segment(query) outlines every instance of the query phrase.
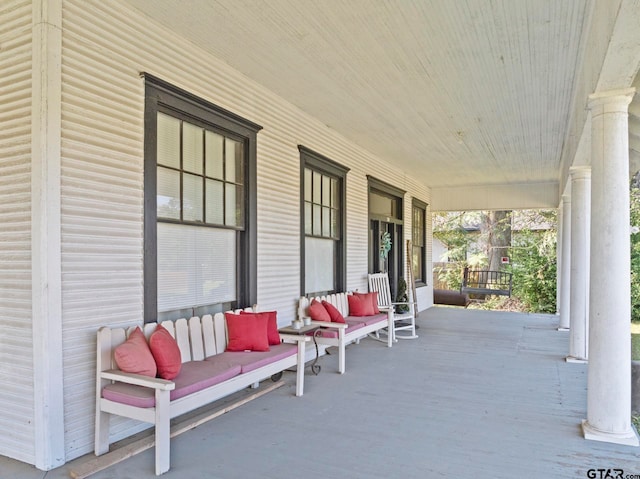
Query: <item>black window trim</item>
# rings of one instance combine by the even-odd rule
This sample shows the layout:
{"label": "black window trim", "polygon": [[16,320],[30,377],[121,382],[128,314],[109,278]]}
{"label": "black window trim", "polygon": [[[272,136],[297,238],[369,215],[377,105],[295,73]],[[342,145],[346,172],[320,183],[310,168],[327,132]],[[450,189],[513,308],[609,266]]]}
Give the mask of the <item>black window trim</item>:
{"label": "black window trim", "polygon": [[338,179],[340,194],[340,238],[337,242],[336,263],[336,290],[331,292],[345,291],[346,285],[346,202],[347,174],[350,169],[321,154],[302,145],[298,145],[300,156],[300,248],[301,255],[300,270],[300,288],[301,296],[305,296],[305,240],[306,236],[305,229],[304,172],[307,167]]}
{"label": "black window trim", "polygon": [[[157,307],[157,218],[156,200],[157,167],[156,156],[157,113],[159,109],[172,110],[197,122],[206,122],[234,136],[241,136],[247,143],[247,157],[245,198],[246,218],[245,229],[237,235],[239,297],[235,306],[239,308],[250,306],[257,302],[257,181],[256,169],[257,149],[257,133],[263,128],[258,125],[195,95],[143,71],[140,76],[144,79],[145,95],[144,128],[144,249],[143,253],[144,309],[144,322],[155,322],[158,316]],[[240,239],[240,235],[244,235],[244,241]]]}
{"label": "black window trim", "polygon": [[[428,285],[427,278],[426,249],[427,251],[427,227],[426,223],[427,217],[427,211],[428,203],[425,202],[417,198],[413,197],[412,200],[412,213],[414,208],[422,209],[423,213],[423,242],[424,242],[422,254],[422,281],[416,281],[415,287],[423,287]],[[413,237],[413,222],[412,224],[412,239]],[[413,214],[412,217],[413,220]]]}
{"label": "black window trim", "polygon": [[370,175],[367,175],[368,184],[367,197],[369,198],[370,193],[373,191],[382,195],[395,198],[399,200],[398,208],[399,218],[383,217],[379,215],[373,214],[370,211],[370,207],[368,207],[369,214],[368,212],[369,219],[377,219],[392,223],[403,225],[404,221],[404,196],[407,192],[399,188],[376,178]]}

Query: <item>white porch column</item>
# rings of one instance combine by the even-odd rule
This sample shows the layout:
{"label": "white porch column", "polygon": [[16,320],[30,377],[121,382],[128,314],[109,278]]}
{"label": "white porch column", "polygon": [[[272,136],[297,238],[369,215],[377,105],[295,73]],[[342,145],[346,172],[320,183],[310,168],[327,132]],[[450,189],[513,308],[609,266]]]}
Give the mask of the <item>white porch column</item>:
{"label": "white porch column", "polygon": [[571,229],[571,197],[568,195],[562,195],[562,225],[561,262],[560,266],[561,270],[560,293],[560,299],[559,306],[560,318],[558,330],[564,331],[569,330],[570,324],[570,294],[571,276],[570,278],[571,238],[572,234]]}
{"label": "white porch column", "polygon": [[589,439],[636,446],[640,444],[630,422],[631,406],[630,329],[630,262],[628,106],[636,90],[626,89],[593,94],[588,98],[592,116],[592,153],[591,249],[592,253],[590,269],[591,274],[589,312],[589,357],[587,403],[587,419],[582,422],[584,437]]}
{"label": "white porch column", "polygon": [[570,338],[568,362],[586,362],[588,358],[588,300],[590,257],[590,229],[591,171],[590,167],[572,167],[570,171],[572,204],[571,211],[571,248],[570,269],[571,273],[570,290]]}
{"label": "white porch column", "polygon": [[32,290],[34,395],[35,465],[40,470],[50,470],[65,463],[64,401],[63,388],[61,236],[61,106],[62,0],[33,0],[32,101],[32,169],[31,178],[32,226]]}

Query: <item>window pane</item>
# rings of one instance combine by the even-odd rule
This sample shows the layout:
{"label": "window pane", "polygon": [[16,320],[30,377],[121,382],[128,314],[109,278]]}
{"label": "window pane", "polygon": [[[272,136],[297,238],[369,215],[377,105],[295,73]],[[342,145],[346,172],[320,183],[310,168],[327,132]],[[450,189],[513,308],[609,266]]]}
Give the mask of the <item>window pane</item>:
{"label": "window pane", "polygon": [[312,204],[308,202],[305,202],[305,219],[304,217],[305,225],[305,234],[309,234],[308,235],[312,234]]}
{"label": "window pane", "polygon": [[305,293],[313,293],[318,292],[333,291],[335,287],[334,275],[335,253],[335,240],[307,237],[305,240]]}
{"label": "window pane", "polygon": [[423,280],[422,276],[423,266],[423,248],[414,246],[413,249],[413,272],[415,281]]}
{"label": "window pane", "polygon": [[225,161],[226,175],[225,177],[226,181],[242,184],[243,182],[243,145],[239,142],[225,137]]}
{"label": "window pane", "polygon": [[313,174],[313,202],[317,204],[321,204],[321,184],[322,176],[321,174],[314,171]]}
{"label": "window pane", "polygon": [[161,167],[157,167],[157,216],[163,218],[180,219],[180,172]]}
{"label": "window pane", "polygon": [[420,208],[414,207],[413,210],[412,241],[415,246],[424,246],[424,210]]}
{"label": "window pane", "polygon": [[334,238],[339,239],[338,211],[339,210],[332,209],[331,212],[331,229],[330,236]]}
{"label": "window pane", "polygon": [[321,235],[322,231],[321,226],[321,206],[319,205],[315,205],[314,203],[313,208],[313,230],[312,234],[317,236]]}
{"label": "window pane", "polygon": [[203,129],[194,125],[184,122],[183,123],[183,170],[199,174],[203,174]]}
{"label": "window pane", "polygon": [[244,204],[243,199],[243,188],[244,187],[226,183],[225,186],[225,224],[229,226],[243,226],[244,222],[243,221]]}
{"label": "window pane", "polygon": [[310,169],[306,168],[304,172],[304,200],[308,202],[312,202],[312,172]]}
{"label": "window pane", "polygon": [[224,183],[220,181],[206,179],[206,223],[224,225],[224,201],[223,199]]}
{"label": "window pane", "polygon": [[179,225],[167,223],[158,223],[157,243],[158,253],[157,273],[158,287],[158,308],[159,312],[212,304],[235,301],[237,297],[236,284],[236,250],[235,231],[186,225]]}
{"label": "window pane", "polygon": [[327,176],[322,176],[322,204],[325,206],[331,206],[331,178]]}
{"label": "window pane", "polygon": [[322,236],[326,237],[330,237],[331,235],[331,225],[330,212],[330,208],[326,207],[322,207]]}
{"label": "window pane", "polygon": [[157,163],[163,165],[175,168],[180,168],[180,120],[161,113],[157,113]]}
{"label": "window pane", "polygon": [[205,134],[206,148],[205,146],[206,156],[205,160],[206,164],[206,175],[218,179],[224,179],[223,174],[223,136],[206,130]]}
{"label": "window pane", "polygon": [[374,192],[371,192],[369,196],[369,205],[370,213],[372,214],[389,217],[393,217],[393,212],[392,199],[386,196],[381,195]]}
{"label": "window pane", "polygon": [[339,199],[338,182],[335,178],[331,178],[331,207],[336,209],[339,208]]}
{"label": "window pane", "polygon": [[183,173],[183,220],[188,221],[203,221],[203,181],[202,177]]}

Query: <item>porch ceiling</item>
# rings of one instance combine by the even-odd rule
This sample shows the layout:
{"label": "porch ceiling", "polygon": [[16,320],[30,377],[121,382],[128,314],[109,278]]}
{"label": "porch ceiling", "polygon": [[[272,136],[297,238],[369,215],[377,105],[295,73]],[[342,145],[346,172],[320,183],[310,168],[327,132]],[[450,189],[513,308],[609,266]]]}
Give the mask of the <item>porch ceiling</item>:
{"label": "porch ceiling", "polygon": [[156,21],[224,61],[371,152],[395,164],[429,186],[471,186],[558,182],[562,147],[567,128],[576,66],[580,56],[581,36],[592,0],[564,2],[553,0],[459,0],[352,0],[348,1],[286,0],[125,0]]}

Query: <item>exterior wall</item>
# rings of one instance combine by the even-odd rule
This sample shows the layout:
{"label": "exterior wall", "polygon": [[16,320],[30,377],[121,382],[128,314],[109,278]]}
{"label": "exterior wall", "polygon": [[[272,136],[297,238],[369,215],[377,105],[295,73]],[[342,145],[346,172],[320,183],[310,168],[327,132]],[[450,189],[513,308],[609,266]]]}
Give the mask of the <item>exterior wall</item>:
{"label": "exterior wall", "polygon": [[[63,3],[62,124],[62,273],[65,398],[66,460],[70,460],[93,449],[95,335],[98,327],[142,323],[143,312],[143,140],[144,86],[139,74],[145,71],[263,126],[257,145],[258,223],[258,302],[265,308],[278,310],[281,325],[292,321],[300,291],[300,164],[298,147],[299,143],[351,169],[347,176],[347,289],[366,289],[368,234],[367,173],[407,191],[409,195],[430,203],[429,190],[383,162],[208,54],[150,21],[121,2],[92,2],[69,0]],[[114,438],[122,437],[124,429],[140,427],[123,421],[115,427]],[[410,213],[405,216],[406,239],[410,238]],[[429,297],[420,306],[429,304]]]}
{"label": "exterior wall", "polygon": [[[426,237],[425,251],[426,269],[426,285],[416,289],[417,310],[422,311],[434,305],[433,304],[432,257],[431,259],[432,241],[432,231],[431,210],[428,204],[425,217]],[[412,239],[412,204],[411,197],[415,196],[420,199],[425,198],[430,198],[430,191],[425,187],[413,181],[409,178],[405,178],[405,186],[408,192],[405,196],[404,203],[404,239],[403,246],[405,253],[405,277],[409,277],[410,259],[406,251],[406,241]]]}
{"label": "exterior wall", "polygon": [[31,99],[32,13],[30,0],[3,1],[0,7],[0,114],[0,323],[2,330],[0,337],[0,362],[2,369],[0,376],[0,444],[0,454],[31,463],[35,463],[34,432],[34,372],[32,339],[31,240],[31,177]]}

